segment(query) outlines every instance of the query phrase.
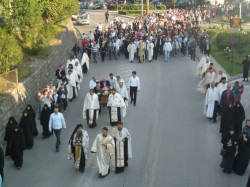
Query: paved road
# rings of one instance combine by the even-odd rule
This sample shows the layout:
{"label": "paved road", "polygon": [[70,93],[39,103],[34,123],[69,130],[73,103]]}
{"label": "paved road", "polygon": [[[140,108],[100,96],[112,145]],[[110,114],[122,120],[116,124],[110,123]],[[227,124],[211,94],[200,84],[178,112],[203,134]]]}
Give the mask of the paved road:
{"label": "paved road", "polygon": [[[228,175],[224,174],[219,167],[221,159],[219,153],[221,148],[219,130],[219,123],[214,124],[204,118],[203,113],[204,96],[196,92],[196,87],[198,79],[195,73],[196,62],[190,61],[188,57],[180,57],[173,59],[169,62],[165,63],[162,56],[158,60],[151,63],[140,64],[127,62],[122,56],[119,60],[107,61],[102,64],[99,60],[98,64],[91,63],[89,72],[84,78],[81,88],[80,94],[77,99],[70,103],[65,114],[67,129],[62,132],[62,145],[59,153],[55,152],[55,136],[42,141],[41,136],[35,138],[34,149],[24,151],[24,161],[23,166],[20,171],[15,169],[11,160],[7,157],[6,164],[6,179],[5,186],[10,187],[18,185],[28,187],[38,187],[43,186],[52,187],[69,187],[67,186],[97,187],[101,186],[124,187],[211,187],[226,187],[245,186],[248,177],[249,167],[246,175],[241,177],[234,174]],[[125,126],[130,132],[132,136],[133,159],[129,161],[129,166],[124,173],[116,175],[112,172],[109,176],[103,179],[98,178],[98,170],[91,167],[91,160],[95,159],[95,155],[89,153],[89,156],[84,175],[74,169],[72,161],[67,160],[67,142],[76,124],[83,123],[90,136],[90,145],[92,145],[94,139],[104,126],[108,126],[108,112],[104,110],[97,123],[99,125],[94,129],[89,129],[86,125],[86,121],[82,119],[82,110],[84,97],[88,90],[88,84],[92,77],[96,76],[100,79],[112,72],[116,75],[119,75],[127,82],[132,70],[136,70],[141,80],[141,91],[138,96],[138,102],[136,107],[130,105],[128,109],[127,115],[123,120]],[[246,102],[246,95],[243,95],[244,102]],[[102,16],[98,14],[97,19]],[[38,130],[41,132],[40,125]]]}

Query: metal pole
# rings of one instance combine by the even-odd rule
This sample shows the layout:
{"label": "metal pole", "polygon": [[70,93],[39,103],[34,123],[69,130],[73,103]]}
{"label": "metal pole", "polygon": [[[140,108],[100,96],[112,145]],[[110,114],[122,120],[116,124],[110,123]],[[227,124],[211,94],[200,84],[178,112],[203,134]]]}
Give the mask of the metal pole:
{"label": "metal pole", "polygon": [[232,46],[232,56],[231,69],[231,74],[233,74],[233,44]]}
{"label": "metal pole", "polygon": [[143,17],[143,0],[141,0],[141,14]]}
{"label": "metal pole", "polygon": [[241,18],[241,6],[242,4],[240,2],[240,13],[239,17]]}

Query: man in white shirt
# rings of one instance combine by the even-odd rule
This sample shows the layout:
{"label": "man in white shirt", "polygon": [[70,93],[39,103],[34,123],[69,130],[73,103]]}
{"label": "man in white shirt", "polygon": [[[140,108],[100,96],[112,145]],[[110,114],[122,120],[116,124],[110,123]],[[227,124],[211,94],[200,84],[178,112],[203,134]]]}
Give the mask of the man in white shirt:
{"label": "man in white shirt", "polygon": [[115,86],[115,84],[117,80],[115,76],[114,77],[113,73],[110,73],[109,78],[108,76],[108,80],[109,82],[111,87],[114,88]]}
{"label": "man in white shirt", "polygon": [[96,83],[97,79],[96,77],[92,77],[94,78],[90,81],[89,86],[90,89],[94,89],[96,87]]}
{"label": "man in white shirt", "polygon": [[128,89],[130,89],[130,93],[131,101],[130,103],[134,102],[134,106],[136,106],[136,103],[137,93],[140,89],[140,80],[138,76],[136,76],[136,71],[133,71],[128,83]]}
{"label": "man in white shirt", "polygon": [[54,109],[54,114],[53,112],[50,116],[49,125],[49,129],[50,133],[52,133],[52,129],[54,130],[56,137],[57,141],[56,139],[56,152],[59,152],[59,146],[61,143],[60,139],[61,131],[62,127],[64,129],[66,129],[66,125],[65,120],[63,114],[59,112],[58,106],[55,106]]}

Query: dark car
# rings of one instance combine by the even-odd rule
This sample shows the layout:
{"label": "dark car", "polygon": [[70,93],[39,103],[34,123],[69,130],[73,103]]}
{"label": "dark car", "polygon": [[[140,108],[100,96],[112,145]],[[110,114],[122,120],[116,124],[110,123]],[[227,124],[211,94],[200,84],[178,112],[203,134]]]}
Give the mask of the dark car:
{"label": "dark car", "polygon": [[190,2],[180,2],[179,4],[179,2],[175,4],[175,8],[177,8],[182,9],[180,8],[184,9],[188,8],[191,4]]}

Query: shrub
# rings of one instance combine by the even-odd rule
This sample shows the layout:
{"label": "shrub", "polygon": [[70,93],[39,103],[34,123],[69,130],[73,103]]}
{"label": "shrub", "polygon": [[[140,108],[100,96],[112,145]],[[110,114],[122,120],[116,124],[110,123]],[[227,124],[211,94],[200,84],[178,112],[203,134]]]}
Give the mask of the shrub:
{"label": "shrub", "polygon": [[207,34],[208,33],[211,38],[212,36],[212,38],[216,36],[217,32],[213,30],[207,30]]}
{"label": "shrub", "polygon": [[160,9],[162,10],[166,10],[166,8],[167,10],[166,5],[160,5]]}
{"label": "shrub", "polygon": [[[126,5],[125,4],[124,9],[129,10],[141,10],[141,5]],[[149,5],[149,10],[154,10],[155,9],[154,5]],[[146,5],[143,5],[143,10],[146,10]]]}
{"label": "shrub", "polygon": [[18,42],[14,36],[10,34],[4,29],[0,29],[0,52],[1,50],[0,57],[0,73],[6,72],[10,70],[15,66],[21,62],[22,62],[23,55],[22,50],[18,43]]}

